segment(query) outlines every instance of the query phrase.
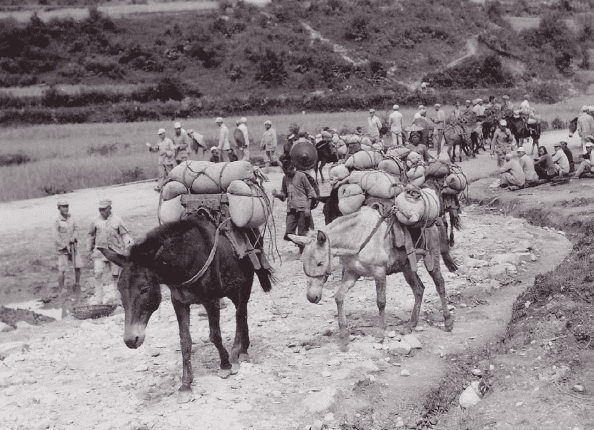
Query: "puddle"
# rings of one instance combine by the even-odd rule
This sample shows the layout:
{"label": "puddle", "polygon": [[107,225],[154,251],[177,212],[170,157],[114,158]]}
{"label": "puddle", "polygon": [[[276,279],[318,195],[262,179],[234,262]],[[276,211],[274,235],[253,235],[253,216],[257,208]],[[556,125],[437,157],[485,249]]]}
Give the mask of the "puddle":
{"label": "puddle", "polygon": [[3,306],[10,309],[19,310],[28,310],[36,313],[42,315],[47,316],[53,318],[57,320],[61,320],[63,316],[63,308],[45,308],[43,303],[39,300],[32,300],[28,301],[8,304]]}

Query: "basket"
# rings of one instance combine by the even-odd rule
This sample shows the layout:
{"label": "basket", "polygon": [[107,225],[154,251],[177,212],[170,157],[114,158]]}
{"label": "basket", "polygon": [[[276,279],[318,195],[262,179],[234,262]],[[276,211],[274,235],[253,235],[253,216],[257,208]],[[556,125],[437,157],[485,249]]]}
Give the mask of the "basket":
{"label": "basket", "polygon": [[81,320],[88,319],[94,319],[111,315],[114,311],[118,305],[89,305],[87,306],[78,306],[74,307],[72,312],[74,317]]}

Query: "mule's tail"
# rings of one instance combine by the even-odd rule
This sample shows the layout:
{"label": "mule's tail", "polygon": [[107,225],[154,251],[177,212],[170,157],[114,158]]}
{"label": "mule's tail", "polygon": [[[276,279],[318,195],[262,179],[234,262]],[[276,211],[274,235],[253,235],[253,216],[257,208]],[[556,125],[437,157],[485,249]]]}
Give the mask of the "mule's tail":
{"label": "mule's tail", "polygon": [[447,252],[442,252],[441,254],[443,261],[447,268],[450,272],[454,272],[457,271],[458,267],[457,265],[450,254],[448,250]]}
{"label": "mule's tail", "polygon": [[440,218],[436,224],[438,228],[440,241],[440,251],[443,261],[447,268],[451,272],[455,272],[458,268],[450,253],[450,248],[448,239],[447,235],[447,231],[443,222]]}
{"label": "mule's tail", "polygon": [[461,218],[457,212],[456,210],[456,213],[452,212],[450,212],[450,223],[454,229],[455,228],[457,230],[461,230],[462,228],[462,223]]}
{"label": "mule's tail", "polygon": [[272,284],[276,282],[276,278],[273,276],[272,269],[265,269],[263,268],[255,271],[258,278],[261,286],[264,292],[270,292],[272,288]]}

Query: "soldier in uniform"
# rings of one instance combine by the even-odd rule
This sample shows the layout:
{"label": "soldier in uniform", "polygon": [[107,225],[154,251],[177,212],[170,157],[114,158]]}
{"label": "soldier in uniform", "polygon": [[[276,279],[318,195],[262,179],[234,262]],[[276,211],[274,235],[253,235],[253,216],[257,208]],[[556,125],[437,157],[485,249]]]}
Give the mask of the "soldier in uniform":
{"label": "soldier in uniform", "polygon": [[167,138],[165,129],[162,128],[158,130],[158,135],[161,141],[154,146],[147,142],[146,145],[151,152],[159,152],[158,166],[159,178],[157,186],[154,190],[160,191],[165,183],[168,179],[168,173],[172,170],[175,163],[175,147],[171,139]]}
{"label": "soldier in uniform", "polygon": [[64,291],[65,278],[65,274],[69,267],[69,261],[74,266],[75,278],[75,282],[72,291],[76,293],[80,293],[80,283],[81,269],[84,265],[81,257],[78,251],[78,240],[77,236],[78,226],[69,212],[69,206],[68,202],[64,200],[60,200],[57,205],[59,211],[59,215],[55,222],[53,231],[55,244],[58,257],[58,283],[61,291]]}
{"label": "soldier in uniform", "polygon": [[174,129],[175,131],[172,139],[175,149],[175,160],[178,165],[182,162],[188,160],[191,142],[187,132],[182,127],[180,122],[174,122]]}
{"label": "soldier in uniform", "polygon": [[261,139],[260,148],[265,151],[266,155],[266,164],[265,171],[268,172],[271,161],[276,161],[277,137],[276,130],[272,127],[272,123],[270,120],[264,121],[265,131],[263,134]]}
{"label": "soldier in uniform", "polygon": [[109,267],[113,284],[111,293],[115,295],[115,285],[117,282],[120,271],[119,266],[111,262],[102,254],[98,248],[108,248],[120,254],[125,254],[128,248],[133,244],[133,240],[127,227],[119,216],[112,214],[112,201],[106,199],[99,202],[99,213],[101,214],[92,221],[89,231],[88,253],[89,257],[94,263],[95,286],[99,302],[102,304],[103,300],[103,273],[106,267]]}
{"label": "soldier in uniform", "polygon": [[494,133],[492,140],[492,153],[495,153],[497,156],[497,165],[501,168],[504,164],[506,160],[505,159],[506,154],[512,149],[513,150],[515,148],[510,148],[513,144],[514,138],[511,132],[507,126],[507,121],[502,119],[499,123],[497,128]]}

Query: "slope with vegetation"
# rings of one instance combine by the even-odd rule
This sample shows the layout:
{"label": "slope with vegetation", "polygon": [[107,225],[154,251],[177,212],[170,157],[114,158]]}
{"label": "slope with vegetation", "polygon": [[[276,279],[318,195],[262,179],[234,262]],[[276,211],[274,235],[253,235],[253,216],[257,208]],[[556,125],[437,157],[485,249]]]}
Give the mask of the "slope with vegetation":
{"label": "slope with vegetation", "polygon": [[[592,24],[584,20],[577,35],[556,20],[564,11],[548,11],[538,28],[524,31],[519,38],[502,17],[505,9],[498,1],[480,5],[468,0],[432,0],[421,2],[410,0],[320,0],[302,1],[278,0],[261,9],[243,2],[221,4],[220,9],[202,14],[171,14],[143,16],[114,20],[91,8],[89,18],[79,21],[65,19],[43,22],[34,16],[26,26],[5,20],[0,27],[0,86],[7,87],[47,84],[115,85],[112,91],[86,90],[78,94],[65,94],[53,87],[42,97],[0,96],[1,120],[3,124],[65,122],[127,121],[241,112],[356,109],[397,99],[403,103],[453,99],[447,89],[508,88],[519,87],[518,92],[528,88],[539,98],[551,98],[551,86],[545,83],[561,76],[570,77],[576,69],[588,67],[587,51],[594,42]],[[441,91],[425,100],[401,83],[417,82],[422,78]],[[451,69],[445,66],[462,55],[468,39],[479,34],[480,54],[458,62]],[[512,60],[523,61],[525,73],[513,75],[506,63]],[[142,84],[135,91],[119,91],[121,84]],[[313,29],[322,36],[314,38],[308,29]],[[349,53],[336,52],[337,44]]]}

